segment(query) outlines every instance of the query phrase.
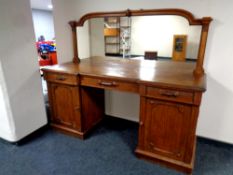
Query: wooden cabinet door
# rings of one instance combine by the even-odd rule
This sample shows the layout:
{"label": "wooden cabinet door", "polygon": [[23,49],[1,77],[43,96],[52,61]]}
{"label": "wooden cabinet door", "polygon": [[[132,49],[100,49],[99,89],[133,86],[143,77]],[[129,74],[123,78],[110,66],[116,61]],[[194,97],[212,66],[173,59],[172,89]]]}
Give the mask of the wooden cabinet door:
{"label": "wooden cabinet door", "polygon": [[189,128],[190,120],[192,113],[192,107],[189,105],[163,101],[151,99],[146,99],[146,112],[143,120],[144,126],[144,147],[147,151],[163,156],[182,161],[184,158],[185,151],[187,141],[190,134]]}
{"label": "wooden cabinet door", "polygon": [[78,87],[74,87],[66,85],[51,83],[53,84],[49,84],[50,97],[50,102],[52,110],[52,123],[60,124],[60,125],[71,128],[79,130],[81,130],[80,105],[80,103]]}

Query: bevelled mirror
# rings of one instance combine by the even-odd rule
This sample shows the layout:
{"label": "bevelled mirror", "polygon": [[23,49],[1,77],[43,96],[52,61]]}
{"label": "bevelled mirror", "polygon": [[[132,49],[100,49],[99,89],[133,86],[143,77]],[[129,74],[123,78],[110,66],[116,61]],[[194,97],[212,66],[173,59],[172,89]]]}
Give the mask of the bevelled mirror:
{"label": "bevelled mirror", "polygon": [[71,21],[70,23],[73,32],[74,54],[74,62],[79,62],[79,58],[86,58],[92,56],[112,56],[124,59],[129,59],[142,60],[146,59],[164,61],[187,61],[196,62],[196,68],[193,74],[200,75],[204,73],[203,64],[204,56],[209,24],[212,19],[208,17],[200,19],[196,19],[191,13],[184,10],[176,9],[159,9],[157,10],[130,10],[119,12],[110,12],[92,13],[85,15],[78,21]]}

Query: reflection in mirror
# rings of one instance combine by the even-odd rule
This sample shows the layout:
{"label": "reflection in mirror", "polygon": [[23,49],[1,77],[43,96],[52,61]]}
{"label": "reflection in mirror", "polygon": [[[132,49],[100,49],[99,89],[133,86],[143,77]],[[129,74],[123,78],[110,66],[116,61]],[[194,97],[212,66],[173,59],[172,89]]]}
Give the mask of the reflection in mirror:
{"label": "reflection in mirror", "polygon": [[79,55],[78,55],[80,59],[87,58],[91,56],[105,56],[105,50],[104,45],[105,47],[104,32],[104,19],[102,18],[92,18],[94,19],[87,20],[82,27],[77,27],[77,34],[78,38],[77,39],[78,43],[78,47]]}
{"label": "reflection in mirror", "polygon": [[124,58],[139,59],[145,59],[147,54],[151,59],[166,60],[185,61],[190,60],[194,61],[197,59],[198,49],[200,41],[201,30],[201,26],[190,26],[187,20],[181,16],[169,15],[162,16],[144,16],[120,17],[94,18],[86,21],[83,27],[77,27],[79,54],[79,58],[86,58],[92,56],[115,56]]}

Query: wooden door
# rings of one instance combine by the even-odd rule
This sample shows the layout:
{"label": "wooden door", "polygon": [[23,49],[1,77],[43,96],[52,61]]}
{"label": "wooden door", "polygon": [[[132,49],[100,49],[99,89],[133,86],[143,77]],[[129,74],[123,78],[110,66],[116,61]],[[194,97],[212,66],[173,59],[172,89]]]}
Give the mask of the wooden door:
{"label": "wooden door", "polygon": [[151,99],[146,99],[146,114],[143,120],[144,126],[144,147],[147,151],[164,156],[178,160],[183,160],[185,155],[185,151],[186,145],[189,135],[189,126],[190,120],[192,113],[192,107],[189,105],[163,101]]}
{"label": "wooden door", "polygon": [[186,55],[187,39],[187,35],[174,35],[173,44],[173,53],[172,60],[177,61],[185,61],[186,59]]}
{"label": "wooden door", "polygon": [[80,105],[80,103],[78,87],[74,87],[66,85],[58,84],[53,83],[55,84],[49,84],[49,90],[51,95],[50,98],[50,102],[52,110],[52,123],[54,123],[70,128],[76,129],[80,131],[81,129]]}

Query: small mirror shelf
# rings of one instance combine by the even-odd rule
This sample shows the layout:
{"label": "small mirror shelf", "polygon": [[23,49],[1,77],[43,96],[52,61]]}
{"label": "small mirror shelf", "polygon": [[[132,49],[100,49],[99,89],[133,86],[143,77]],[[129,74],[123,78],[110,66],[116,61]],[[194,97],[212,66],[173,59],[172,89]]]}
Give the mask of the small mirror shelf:
{"label": "small mirror shelf", "polygon": [[[156,9],[152,10],[130,10],[114,12],[99,12],[86,14],[77,21],[70,21],[69,23],[72,29],[73,41],[73,55],[74,53],[73,62],[78,64],[80,61],[79,55],[81,55],[78,45],[79,41],[85,34],[80,34],[81,27],[88,25],[88,30],[90,33],[88,40],[92,41],[90,50],[102,50],[101,55],[110,56],[120,56],[124,58],[142,58],[147,51],[151,52],[152,51],[156,53],[156,59],[164,59],[176,61],[188,61],[186,60],[196,61],[196,67],[193,75],[200,76],[204,74],[203,64],[209,26],[209,25],[213,18],[207,17],[199,19],[195,18],[190,12],[180,9]],[[93,51],[90,55],[94,56],[101,53]]]}

